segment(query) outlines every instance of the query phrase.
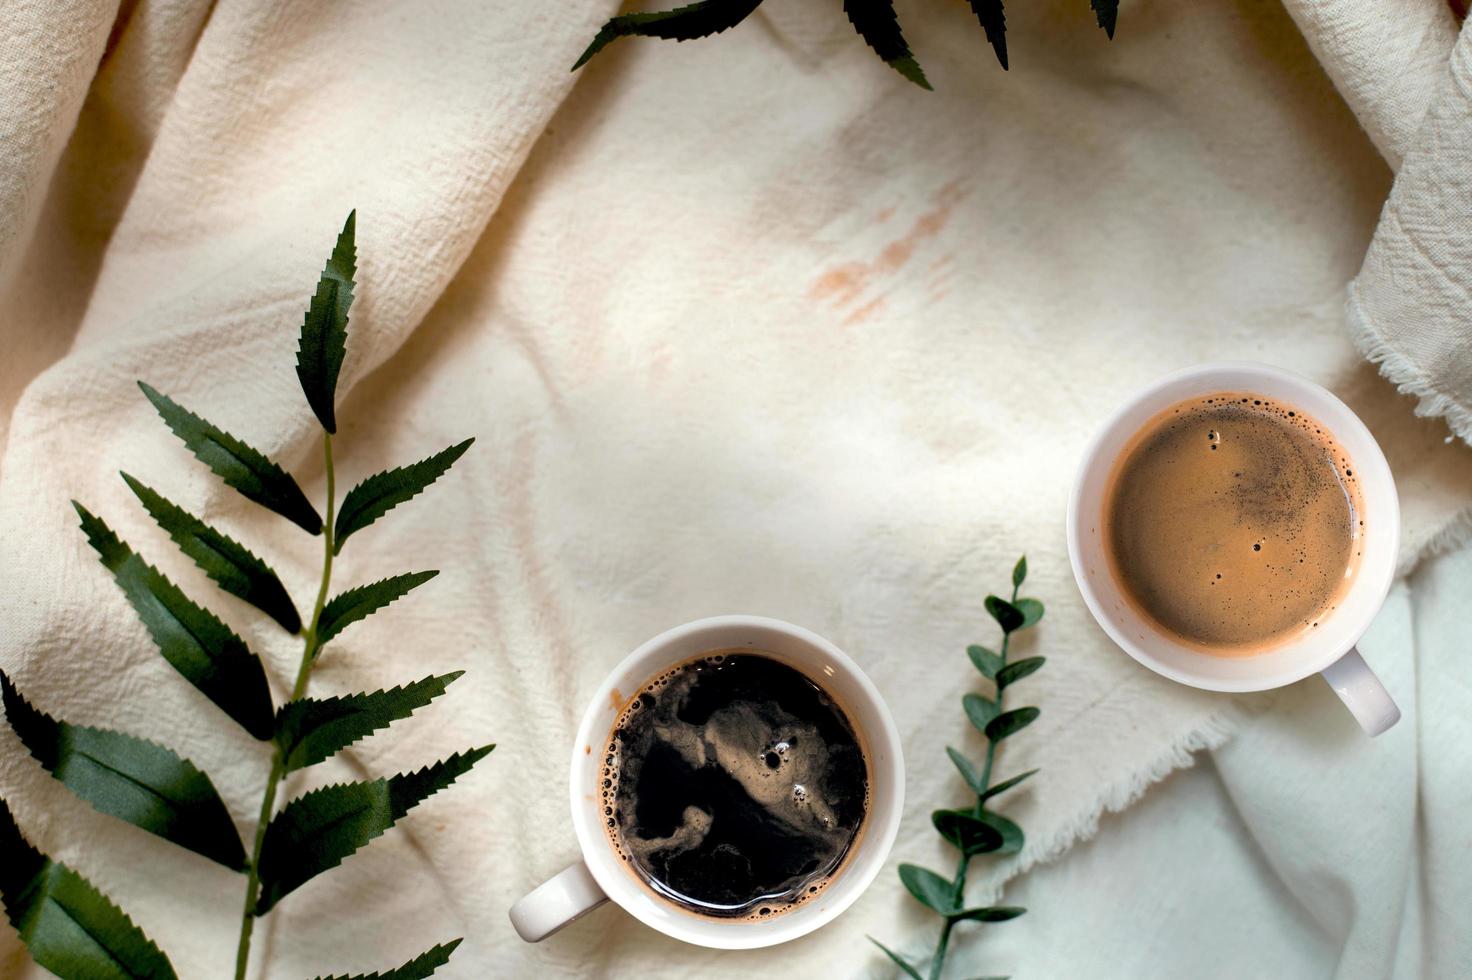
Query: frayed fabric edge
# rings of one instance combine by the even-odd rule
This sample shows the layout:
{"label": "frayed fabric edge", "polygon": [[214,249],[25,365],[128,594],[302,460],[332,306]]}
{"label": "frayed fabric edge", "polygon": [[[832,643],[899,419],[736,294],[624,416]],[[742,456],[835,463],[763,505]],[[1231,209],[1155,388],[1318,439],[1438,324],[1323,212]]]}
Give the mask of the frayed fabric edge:
{"label": "frayed fabric edge", "polygon": [[[1231,698],[1222,708],[1165,747],[1148,765],[1098,795],[1095,804],[1038,846],[1027,845],[1018,860],[979,877],[979,884],[988,901],[997,901],[1008,882],[1038,866],[1062,857],[1077,844],[1094,837],[1105,814],[1122,812],[1140,799],[1153,786],[1176,771],[1194,765],[1198,752],[1214,750],[1235,735],[1248,720],[1272,706],[1274,692]],[[1385,343],[1359,307],[1352,282],[1348,290],[1347,321],[1354,346],[1402,393],[1417,397],[1416,416],[1444,418],[1457,437],[1472,445],[1472,409],[1438,391],[1399,352]],[[1396,575],[1405,576],[1422,558],[1452,549],[1472,539],[1472,507],[1468,507],[1430,538]]]}
{"label": "frayed fabric edge", "polygon": [[1378,367],[1380,374],[1396,386],[1399,392],[1416,397],[1419,401],[1413,413],[1419,417],[1444,417],[1455,435],[1472,446],[1472,408],[1437,390],[1425,376],[1399,351],[1385,342],[1359,302],[1355,283],[1351,283],[1347,290],[1346,318],[1352,341],[1361,354]]}
{"label": "frayed fabric edge", "polygon": [[[1439,417],[1444,419],[1455,436],[1472,446],[1472,408],[1439,390],[1398,350],[1385,342],[1381,333],[1374,325],[1359,301],[1356,283],[1351,282],[1347,290],[1346,321],[1353,344],[1400,393],[1412,396],[1418,400],[1413,413],[1419,417]],[[1414,553],[1404,558],[1396,574],[1407,575],[1424,558],[1454,549],[1472,539],[1472,506],[1460,512]]]}
{"label": "frayed fabric edge", "polygon": [[1006,884],[1014,878],[1062,856],[1079,843],[1093,837],[1098,831],[1101,819],[1107,814],[1122,812],[1139,800],[1151,787],[1176,771],[1194,765],[1198,753],[1219,747],[1238,732],[1248,720],[1266,710],[1274,700],[1274,691],[1253,695],[1225,696],[1223,706],[1163,748],[1147,765],[1130,774],[1129,778],[1106,788],[1098,794],[1093,805],[1046,840],[1026,846],[1018,860],[977,876],[981,891],[994,902]]}

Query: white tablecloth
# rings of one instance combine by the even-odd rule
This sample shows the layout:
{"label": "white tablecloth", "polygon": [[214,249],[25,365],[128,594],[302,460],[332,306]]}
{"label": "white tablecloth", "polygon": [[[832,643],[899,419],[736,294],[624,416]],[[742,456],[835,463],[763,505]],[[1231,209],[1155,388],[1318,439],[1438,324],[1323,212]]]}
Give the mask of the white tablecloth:
{"label": "white tablecloth", "polygon": [[[674,945],[607,909],[539,947],[517,942],[503,915],[511,900],[575,856],[564,814],[566,755],[584,700],[626,650],[673,623],[725,610],[768,613],[817,629],[853,654],[883,689],[906,735],[910,802],[894,861],[948,862],[926,816],[959,788],[942,747],[977,748],[958,707],[973,678],[963,646],[995,638],[980,605],[1025,550],[1049,614],[1032,647],[1052,661],[1022,689],[1044,716],[1008,746],[1005,766],[1045,770],[1009,804],[1030,834],[1021,862],[977,864],[977,889],[1065,850],[1200,749],[1220,744],[1260,704],[1176,688],[1117,654],[1082,609],[1063,557],[1062,511],[1077,454],[1099,417],[1144,380],[1196,360],[1244,356],[1297,367],[1343,394],[1383,440],[1404,494],[1407,560],[1448,530],[1472,499],[1472,459],[1363,363],[1343,330],[1343,288],[1360,264],[1391,176],[1278,6],[1129,5],[1110,44],[1084,4],[1010,11],[1012,72],[1001,73],[964,7],[908,5],[900,13],[938,92],[918,91],[877,61],[830,6],[772,0],[750,24],[698,45],[622,40],[576,77],[565,72],[612,3],[486,5],[474,1],[331,3],[16,3],[0,55],[0,304],[8,319],[0,381],[8,433],[0,471],[0,594],[7,596],[0,664],[40,707],[81,723],[111,725],[180,747],[211,773],[244,831],[251,832],[267,755],[171,673],[82,541],[66,499],[77,496],[239,630],[267,661],[281,698],[298,643],[221,596],[159,536],[114,474],[123,465],[260,550],[301,597],[315,585],[316,543],[238,499],[188,460],[132,386],[141,376],[279,457],[321,498],[314,430],[291,371],[295,329],[334,232],[356,205],[362,271],[341,405],[340,484],[475,435],[478,443],[443,484],[353,541],[335,570],[339,588],[410,568],[442,568],[435,583],[343,636],[314,676],[314,692],[356,691],[463,667],[469,672],[437,706],[290,782],[288,796],[330,780],[391,773],[490,740],[497,753],[382,839],[291,897],[258,929],[257,974],[275,977],[390,966],[443,938],[467,936],[447,976],[724,975],[873,969],[864,933],[904,938],[921,920],[889,872],[839,923],[789,948],[735,956]],[[0,788],[31,840],[82,870],[130,910],[188,976],[218,976],[232,959],[240,878],[93,812],[47,777],[0,725]],[[13,933],[0,929],[0,965],[24,971]]]}

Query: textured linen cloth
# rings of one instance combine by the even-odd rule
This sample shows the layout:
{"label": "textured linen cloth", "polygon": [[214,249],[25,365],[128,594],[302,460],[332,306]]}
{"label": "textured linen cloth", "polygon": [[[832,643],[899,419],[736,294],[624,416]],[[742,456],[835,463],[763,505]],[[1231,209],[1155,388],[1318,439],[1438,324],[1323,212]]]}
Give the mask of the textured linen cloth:
{"label": "textured linen cloth", "polygon": [[[1472,692],[1466,680],[1467,624],[1472,612],[1472,547],[1463,546],[1424,562],[1397,588],[1360,646],[1405,713],[1398,728],[1374,741],[1362,739],[1336,699],[1320,685],[1299,685],[1275,698],[1272,708],[1210,754],[1208,762],[1169,779],[1120,819],[1107,820],[1097,837],[1008,890],[1007,901],[1035,905],[1038,913],[959,951],[958,972],[1063,976],[1085,971],[1090,977],[1195,976],[1331,977],[1340,980],[1458,978],[1472,975],[1472,949],[1460,911],[1472,901],[1472,837],[1462,816],[1471,802],[1465,757]],[[1349,319],[1357,343],[1430,414],[1442,414],[1465,439],[1468,378],[1466,267],[1456,253],[1468,236],[1466,39],[1443,3],[1289,2],[1287,7],[1378,148],[1399,173],[1363,269],[1350,288]],[[1466,536],[1459,521],[1441,539],[1448,546]],[[916,938],[917,953],[934,937]]]}
{"label": "textured linen cloth", "polygon": [[[1442,980],[1472,976],[1472,953],[1463,912],[1472,900],[1472,842],[1464,816],[1472,802],[1463,746],[1472,735],[1472,688],[1466,671],[1468,618],[1472,615],[1472,547],[1465,545],[1427,560],[1396,587],[1360,648],[1404,709],[1402,723],[1376,740],[1365,739],[1325,685],[1300,684],[1284,692],[1273,707],[1193,767],[1171,776],[1123,814],[1105,818],[1096,837],[1007,887],[1006,901],[1031,907],[1031,914],[957,946],[952,976],[1007,973],[1039,977],[1322,978],[1336,980]],[[934,941],[934,931],[920,931],[909,950],[922,955]]]}
{"label": "textured linen cloth", "polygon": [[[1349,288],[1347,314],[1356,345],[1403,391],[1419,398],[1419,413],[1445,417],[1457,435],[1472,442],[1472,34],[1460,28],[1448,5],[1438,0],[1395,0],[1385,4],[1345,0],[1285,2],[1344,97],[1397,175],[1362,267]],[[1449,541],[1466,537],[1466,521],[1449,530]]]}
{"label": "textured linen cloth", "polygon": [[[539,947],[520,944],[504,918],[513,899],[576,857],[566,817],[566,755],[587,697],[626,650],[670,625],[713,612],[765,612],[817,629],[854,655],[884,692],[906,737],[909,802],[893,861],[947,862],[925,817],[961,791],[942,748],[978,749],[958,701],[975,683],[963,646],[996,640],[980,605],[1025,550],[1049,617],[1024,649],[1052,658],[1025,690],[1045,714],[1004,752],[1004,770],[1045,767],[1008,807],[1030,832],[1019,860],[977,866],[977,894],[1090,833],[1100,817],[1235,729],[1257,702],[1188,691],[1133,666],[1094,627],[1070,583],[1061,520],[1075,459],[1101,415],[1151,376],[1200,360],[1243,356],[1293,366],[1340,392],[1379,435],[1402,487],[1407,561],[1451,526],[1468,503],[1472,461],[1368,368],[1344,335],[1338,299],[1361,259],[1390,176],[1276,4],[1143,7],[1110,45],[1083,5],[1019,10],[1009,18],[1013,71],[1000,73],[964,8],[901,7],[908,34],[939,92],[920,92],[873,59],[834,7],[771,0],[750,23],[704,45],[622,40],[576,77],[565,72],[611,5],[347,4],[82,4],[64,21],[50,4],[13,4],[0,111],[20,152],[0,158],[8,439],[0,470],[0,585],[8,599],[0,662],[37,706],[76,722],[109,725],[178,747],[211,773],[241,827],[251,832],[268,755],[171,672],[82,540],[66,500],[80,498],[195,597],[218,609],[269,663],[278,700],[296,664],[297,642],[215,591],[142,516],[114,472],[122,466],[258,549],[300,598],[314,587],[318,545],[219,486],[167,433],[132,384],[140,376],[282,460],[322,499],[315,431],[290,370],[299,316],[341,217],[359,208],[360,277],[336,443],[340,486],[475,434],[478,443],[443,483],[353,540],[334,571],[335,590],[415,567],[444,570],[429,587],[344,634],[313,674],[316,694],[369,689],[463,666],[470,670],[436,706],[291,781],[287,796],[329,781],[392,773],[489,740],[497,753],[382,839],[289,898],[257,928],[256,974],[275,977],[388,967],[451,935],[468,937],[445,975],[725,975],[883,970],[863,934],[903,940],[929,926],[888,871],[838,923],[780,949],[732,955],[677,945],[609,907]],[[91,811],[38,769],[7,729],[0,729],[0,788],[29,837],[119,899],[189,977],[223,974],[233,957],[239,877]],[[23,975],[25,952],[3,931],[0,968]]]}

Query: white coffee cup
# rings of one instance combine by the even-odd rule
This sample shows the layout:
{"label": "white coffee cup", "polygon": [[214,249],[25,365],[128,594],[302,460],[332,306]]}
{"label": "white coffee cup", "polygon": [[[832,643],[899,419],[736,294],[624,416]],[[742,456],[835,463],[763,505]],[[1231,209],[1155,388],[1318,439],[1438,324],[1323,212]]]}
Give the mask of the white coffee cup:
{"label": "white coffee cup", "polygon": [[[1395,574],[1400,530],[1399,504],[1392,476],[1381,449],[1360,419],[1339,399],[1320,386],[1283,369],[1252,363],[1213,363],[1192,367],[1161,378],[1133,397],[1109,418],[1084,454],[1072,489],[1067,516],[1067,538],[1074,575],[1089,609],[1106,633],[1138,662],[1171,679],[1202,689],[1229,692],[1261,691],[1280,687],[1320,672],[1369,735],[1379,735],[1400,720],[1400,710],[1355,648],[1381,607]],[[1109,568],[1103,540],[1105,493],[1113,467],[1131,438],[1155,415],[1181,401],[1218,392],[1256,393],[1302,411],[1325,428],[1347,453],[1358,480],[1365,524],[1360,559],[1346,594],[1315,628],[1255,656],[1217,657],[1189,648],[1154,626],[1125,601]]]}
{"label": "white coffee cup", "polygon": [[[904,794],[904,770],[899,733],[877,689],[852,660],[828,641],[809,631],[774,619],[734,615],[699,620],[672,629],[645,643],[619,664],[595,694],[583,718],[572,752],[570,792],[573,825],[583,858],[519,900],[510,911],[511,922],[523,940],[537,942],[610,899],[644,923],[676,939],[712,948],[741,949],[764,947],[794,939],[824,925],[850,906],[878,874],[898,833]],[[698,916],[658,896],[637,878],[613,847],[606,834],[600,794],[602,756],[613,725],[627,700],[664,670],[713,650],[744,649],[763,653],[794,668],[819,684],[845,711],[858,736],[869,765],[869,804],[859,837],[834,878],[808,902],[768,919],[727,921]]]}

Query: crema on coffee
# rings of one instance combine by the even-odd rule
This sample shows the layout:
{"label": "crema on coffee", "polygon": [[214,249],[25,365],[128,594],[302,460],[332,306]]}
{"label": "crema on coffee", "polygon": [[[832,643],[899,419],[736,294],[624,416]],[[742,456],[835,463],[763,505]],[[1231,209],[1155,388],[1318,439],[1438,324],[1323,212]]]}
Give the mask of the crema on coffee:
{"label": "crema on coffee", "polygon": [[1103,535],[1111,571],[1131,603],[1162,630],[1205,652],[1228,657],[1260,653],[1312,628],[1335,607],[1357,568],[1365,522],[1352,462],[1324,427],[1292,406],[1256,394],[1228,392],[1204,396],[1172,406],[1146,423],[1120,456],[1106,490]]}

